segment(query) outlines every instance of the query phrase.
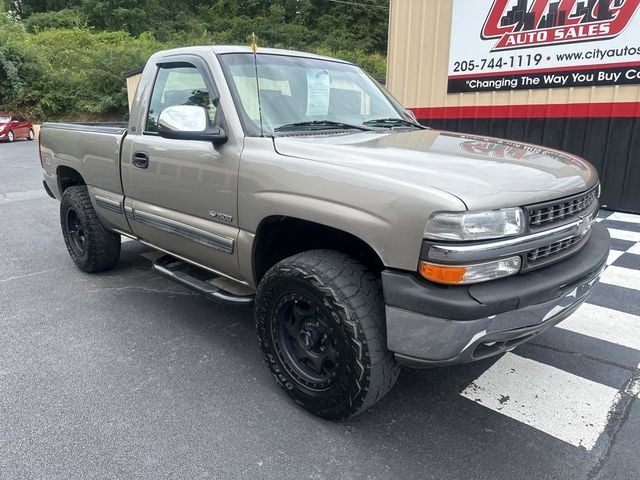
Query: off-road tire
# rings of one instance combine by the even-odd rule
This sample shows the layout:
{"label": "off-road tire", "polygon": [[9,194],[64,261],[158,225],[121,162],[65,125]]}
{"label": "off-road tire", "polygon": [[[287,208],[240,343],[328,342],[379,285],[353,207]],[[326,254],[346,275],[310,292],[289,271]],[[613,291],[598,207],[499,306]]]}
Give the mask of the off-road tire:
{"label": "off-road tire", "polygon": [[[360,414],[384,397],[395,384],[400,370],[393,355],[386,347],[386,336],[384,304],[380,280],[355,259],[339,252],[330,250],[313,250],[294,255],[279,262],[266,273],[259,286],[255,304],[255,314],[258,339],[266,361],[275,379],[292,399],[311,412],[323,418],[335,420],[345,419]],[[292,295],[307,295],[312,299],[317,299],[321,310],[328,313],[324,320],[334,326],[331,330],[336,337],[337,364],[332,382],[325,390],[310,388],[292,373],[292,367],[283,353],[283,340],[278,339],[279,310],[278,306]]]}
{"label": "off-road tire", "polygon": [[[60,209],[60,220],[65,243],[72,259],[79,269],[88,273],[92,273],[111,269],[116,265],[119,259],[121,247],[121,239],[119,235],[109,231],[103,226],[97,216],[90,199],[86,186],[73,186],[67,188],[63,193]],[[77,248],[78,244],[74,246],[73,234],[70,230],[68,220],[70,215],[74,216],[82,230],[84,239],[84,248]]]}

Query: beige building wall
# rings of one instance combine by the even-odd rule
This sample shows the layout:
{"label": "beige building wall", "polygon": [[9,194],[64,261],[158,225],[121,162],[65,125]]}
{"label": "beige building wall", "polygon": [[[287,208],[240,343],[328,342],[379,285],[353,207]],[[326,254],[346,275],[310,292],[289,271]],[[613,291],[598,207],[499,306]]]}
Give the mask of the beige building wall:
{"label": "beige building wall", "polygon": [[[507,105],[561,104],[604,102],[640,102],[640,85],[610,86],[488,92],[447,94],[448,64],[453,4],[454,0],[391,0],[390,7],[387,82],[387,89],[408,108]],[[471,2],[492,0],[463,0]]]}
{"label": "beige building wall", "polygon": [[137,87],[141,78],[142,74],[141,73],[126,78],[128,98],[129,110],[131,110],[131,108]]}

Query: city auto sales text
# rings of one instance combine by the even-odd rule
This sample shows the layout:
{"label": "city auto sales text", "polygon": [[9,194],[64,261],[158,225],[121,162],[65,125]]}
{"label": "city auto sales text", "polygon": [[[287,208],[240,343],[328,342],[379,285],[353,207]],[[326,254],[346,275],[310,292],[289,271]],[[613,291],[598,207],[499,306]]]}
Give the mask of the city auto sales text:
{"label": "city auto sales text", "polygon": [[510,47],[525,45],[529,45],[542,44],[550,42],[573,40],[581,38],[590,38],[608,35],[610,31],[610,23],[603,23],[601,24],[596,24],[565,27],[560,27],[550,30],[543,30],[508,34],[503,46]]}

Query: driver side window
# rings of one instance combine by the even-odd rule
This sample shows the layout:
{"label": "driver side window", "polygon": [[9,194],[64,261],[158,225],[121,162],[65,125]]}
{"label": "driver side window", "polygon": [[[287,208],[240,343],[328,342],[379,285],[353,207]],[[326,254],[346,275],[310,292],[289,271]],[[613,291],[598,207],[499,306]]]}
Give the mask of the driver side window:
{"label": "driver side window", "polygon": [[204,107],[207,111],[210,125],[215,124],[217,108],[212,99],[204,78],[195,66],[185,65],[176,67],[161,67],[158,72],[151,97],[149,112],[147,116],[145,132],[158,133],[157,123],[159,115],[165,108],[180,105],[194,105]]}

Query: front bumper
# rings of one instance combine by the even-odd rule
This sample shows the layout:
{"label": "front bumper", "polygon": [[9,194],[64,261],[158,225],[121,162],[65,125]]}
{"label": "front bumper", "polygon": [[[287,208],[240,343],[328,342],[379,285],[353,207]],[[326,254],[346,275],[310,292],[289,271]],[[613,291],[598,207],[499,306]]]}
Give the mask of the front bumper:
{"label": "front bumper", "polygon": [[412,367],[442,366],[478,360],[510,350],[568,317],[586,300],[605,267],[609,251],[610,240],[608,232],[602,225],[594,224],[590,239],[578,253],[553,265],[524,274],[481,284],[467,286],[443,287],[421,279],[417,274],[387,270],[382,275],[386,312],[388,348],[394,352],[399,362]]}

